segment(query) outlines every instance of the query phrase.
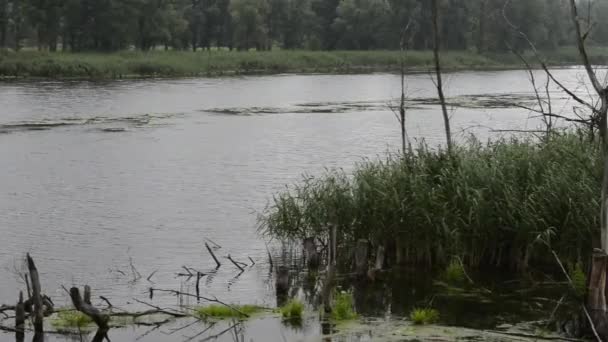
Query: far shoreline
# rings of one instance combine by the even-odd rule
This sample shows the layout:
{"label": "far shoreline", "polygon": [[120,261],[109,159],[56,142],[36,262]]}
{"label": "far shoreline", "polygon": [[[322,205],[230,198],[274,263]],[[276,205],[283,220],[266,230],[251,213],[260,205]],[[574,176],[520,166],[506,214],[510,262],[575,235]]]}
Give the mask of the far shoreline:
{"label": "far shoreline", "polygon": [[[33,81],[60,80],[85,80],[156,79],[168,79],[209,78],[239,76],[262,76],[286,74],[293,75],[342,75],[384,73],[399,73],[402,57],[405,64],[406,74],[426,73],[432,66],[432,51],[322,51],[282,50],[241,52],[220,50],[194,52],[178,51],[156,51],[144,52],[126,51],[106,53],[85,53],[24,51],[18,52],[0,51],[0,81],[23,80]],[[515,55],[509,53],[478,54],[468,51],[444,51],[442,55],[442,63],[445,72],[521,70],[526,68]],[[578,63],[576,52],[574,48],[561,48],[542,55],[551,57],[546,59],[546,63],[553,68],[577,67]],[[608,65],[608,48],[592,49],[592,62],[597,65]],[[532,67],[539,67],[535,57],[529,54],[528,59]]]}

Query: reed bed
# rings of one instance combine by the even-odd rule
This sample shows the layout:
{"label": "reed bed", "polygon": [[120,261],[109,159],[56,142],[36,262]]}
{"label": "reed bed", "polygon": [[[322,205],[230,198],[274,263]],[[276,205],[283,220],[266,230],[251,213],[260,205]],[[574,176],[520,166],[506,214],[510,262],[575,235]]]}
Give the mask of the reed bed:
{"label": "reed bed", "polygon": [[275,196],[259,220],[261,233],[281,240],[297,240],[312,236],[326,239],[330,226],[337,226],[340,254],[347,257],[358,239],[367,239],[374,245],[385,245],[390,259],[400,254],[402,263],[445,266],[456,256],[468,267],[492,266],[520,270],[531,264],[540,265],[554,264],[551,249],[566,261],[573,263],[586,262],[594,236],[599,235],[599,207],[602,164],[599,148],[584,134],[562,133],[541,142],[534,139],[513,138],[484,143],[472,139],[449,154],[445,151],[431,149],[424,145],[402,155],[392,155],[382,160],[366,161],[358,164],[352,174],[333,169],[318,177],[304,177],[301,181]]}

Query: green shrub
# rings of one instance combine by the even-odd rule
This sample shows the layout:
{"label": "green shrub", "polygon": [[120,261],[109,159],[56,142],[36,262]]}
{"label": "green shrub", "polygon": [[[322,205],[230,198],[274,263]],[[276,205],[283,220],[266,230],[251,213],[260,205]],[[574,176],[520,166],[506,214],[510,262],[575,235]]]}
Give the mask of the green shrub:
{"label": "green shrub", "polygon": [[466,275],[462,265],[457,259],[452,259],[446,268],[444,274],[446,280],[450,283],[454,284],[463,283],[465,280]]}
{"label": "green shrub", "polygon": [[280,309],[283,318],[293,320],[301,320],[303,317],[304,307],[303,303],[297,300],[291,300]]}
{"label": "green shrub", "polygon": [[334,300],[331,318],[336,321],[345,321],[354,319],[358,318],[354,308],[354,303],[353,294],[346,292],[341,292],[336,295]]}
{"label": "green shrub", "polygon": [[422,309],[418,308],[413,310],[410,314],[410,319],[414,324],[419,325],[426,325],[436,323],[439,319],[439,313],[437,310],[428,308]]}

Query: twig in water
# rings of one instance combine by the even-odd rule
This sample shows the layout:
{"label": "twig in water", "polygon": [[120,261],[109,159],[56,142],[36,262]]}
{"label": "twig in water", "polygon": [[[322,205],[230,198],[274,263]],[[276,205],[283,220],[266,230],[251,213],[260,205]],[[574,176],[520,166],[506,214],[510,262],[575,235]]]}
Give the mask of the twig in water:
{"label": "twig in water", "polygon": [[226,329],[215,335],[207,337],[207,338],[200,340],[200,342],[208,341],[211,340],[216,339],[230,331],[236,326],[240,324],[240,322],[237,322],[235,323]]}
{"label": "twig in water", "polygon": [[216,303],[222,305],[231,309],[243,316],[245,317],[249,317],[249,315],[236,308],[233,306],[221,301],[215,297],[213,298],[206,297],[202,296],[198,296],[190,293],[173,290],[163,289],[158,289],[152,288],[150,289],[151,293],[154,291],[162,292],[171,293],[175,295],[195,298],[199,298],[204,300],[210,302]]}
{"label": "twig in water", "polygon": [[206,242],[205,245],[208,251],[209,252],[216,263],[217,267],[215,268],[220,268],[221,266],[221,264],[217,258],[212,250]]}
{"label": "twig in water", "polygon": [[242,266],[238,263],[232,259],[230,255],[228,255],[227,258],[229,260],[239,269],[240,269],[241,272],[244,272],[244,270]]}
{"label": "twig in water", "polygon": [[129,261],[133,277],[133,282],[135,282],[142,278],[141,274],[138,271],[135,266],[134,266],[132,257],[129,257]]}
{"label": "twig in water", "polygon": [[251,262],[252,262],[251,266],[254,266],[256,264],[254,260],[250,257],[248,257]]}
{"label": "twig in water", "polygon": [[113,306],[111,302],[105,297],[104,296],[100,296],[99,298],[108,304],[108,308],[112,308]]}
{"label": "twig in water", "polygon": [[210,238],[205,238],[205,240],[206,240],[214,245],[214,247],[218,249],[222,248],[222,246],[221,246],[213,241],[214,240],[208,239]]}
{"label": "twig in water", "polygon": [[186,270],[186,271],[189,276],[193,276],[192,272],[185,266],[182,266],[183,269]]}
{"label": "twig in water", "polygon": [[158,271],[158,269],[156,270],[150,274],[147,278],[147,281],[152,282],[151,279]]}

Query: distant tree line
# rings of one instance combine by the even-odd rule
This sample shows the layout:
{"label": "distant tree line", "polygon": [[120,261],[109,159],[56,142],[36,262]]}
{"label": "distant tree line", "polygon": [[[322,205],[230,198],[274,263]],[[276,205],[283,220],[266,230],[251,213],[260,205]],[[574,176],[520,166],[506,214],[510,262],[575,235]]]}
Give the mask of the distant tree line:
{"label": "distant tree line", "polygon": [[[430,1],[426,0],[0,0],[0,47],[19,49],[25,46],[35,46],[42,50],[99,51],[111,51],[134,48],[145,51],[162,46],[168,49],[206,49],[217,47],[242,50],[249,49],[267,50],[271,48],[324,50],[343,49],[399,49],[403,27],[410,22],[405,43],[409,49],[430,49],[433,43]],[[480,51],[504,51],[508,46],[523,50],[527,45],[503,20],[503,10],[506,0],[440,0],[442,44],[445,49],[476,49]],[[513,23],[541,48],[549,49],[570,43],[572,31],[568,19],[569,7],[567,0],[511,0],[505,11]],[[587,17],[580,19],[596,23],[591,41],[600,44],[608,43],[608,0],[580,0],[580,6]]]}

